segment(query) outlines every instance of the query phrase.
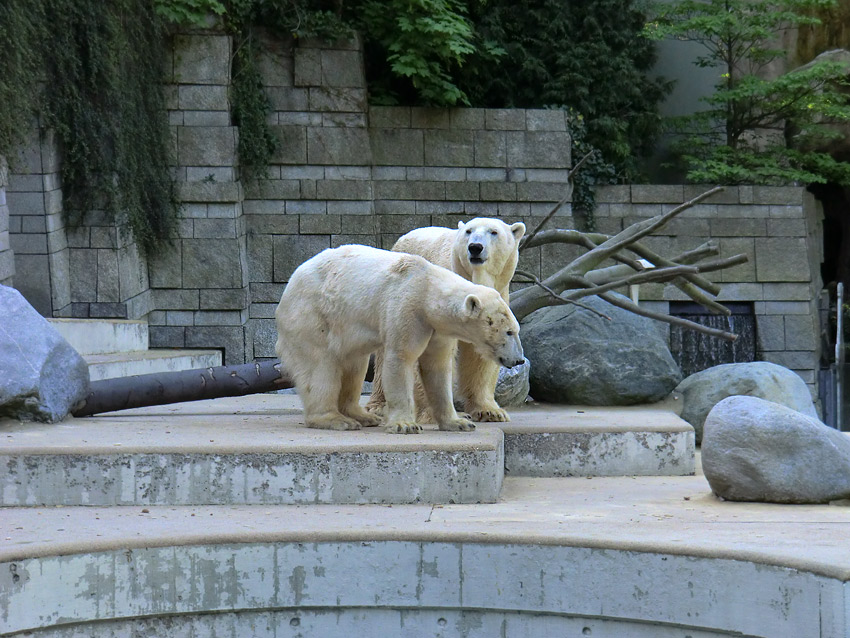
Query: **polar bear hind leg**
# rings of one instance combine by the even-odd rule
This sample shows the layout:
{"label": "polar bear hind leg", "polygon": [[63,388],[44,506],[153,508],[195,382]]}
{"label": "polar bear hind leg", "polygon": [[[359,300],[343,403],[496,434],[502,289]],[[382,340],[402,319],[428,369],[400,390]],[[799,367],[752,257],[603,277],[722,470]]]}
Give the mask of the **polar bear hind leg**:
{"label": "polar bear hind leg", "polygon": [[340,393],[339,398],[339,411],[344,415],[355,420],[363,427],[370,427],[379,425],[381,421],[379,416],[368,412],[361,407],[359,402],[369,362],[368,357],[358,358],[354,357],[351,363],[343,367]]}
{"label": "polar bear hind leg", "polygon": [[343,414],[338,408],[342,384],[343,368],[329,357],[318,361],[314,360],[309,368],[303,367],[299,370],[292,370],[296,387],[304,406],[305,425],[309,428],[339,430],[353,430],[360,429],[361,425],[357,420]]}

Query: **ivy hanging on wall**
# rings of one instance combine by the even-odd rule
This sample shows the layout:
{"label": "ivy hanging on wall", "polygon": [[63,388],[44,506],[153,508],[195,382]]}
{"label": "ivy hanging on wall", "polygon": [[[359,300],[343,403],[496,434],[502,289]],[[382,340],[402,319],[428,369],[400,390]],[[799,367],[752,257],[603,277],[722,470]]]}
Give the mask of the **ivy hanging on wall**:
{"label": "ivy hanging on wall", "polygon": [[[90,211],[104,211],[118,224],[129,226],[141,247],[148,253],[167,242],[177,221],[170,165],[171,141],[164,98],[163,75],[167,51],[162,20],[155,10],[153,0],[115,0],[105,3],[94,0],[7,0],[0,9],[0,35],[21,56],[0,79],[0,154],[12,154],[36,112],[41,112],[42,126],[55,131],[61,146],[64,208],[70,224],[80,224]],[[11,87],[23,87],[12,105],[2,103]]]}

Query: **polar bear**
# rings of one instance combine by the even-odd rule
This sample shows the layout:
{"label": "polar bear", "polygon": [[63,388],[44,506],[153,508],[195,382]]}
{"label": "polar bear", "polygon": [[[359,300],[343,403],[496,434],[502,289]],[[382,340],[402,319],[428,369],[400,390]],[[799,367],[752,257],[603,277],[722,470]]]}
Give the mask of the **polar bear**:
{"label": "polar bear", "polygon": [[295,269],[275,313],[278,335],[276,350],[284,369],[291,375],[304,406],[306,426],[315,428],[347,430],[379,424],[379,418],[363,410],[358,401],[372,351],[383,349],[384,384],[387,406],[387,432],[414,433],[422,430],[415,420],[414,379],[418,367],[430,407],[440,430],[469,431],[475,427],[471,421],[458,415],[452,402],[452,372],[454,344],[459,338],[473,345],[482,358],[510,367],[524,362],[517,321],[500,295],[492,289],[472,283],[446,269],[431,264],[422,257],[351,244],[321,252]]}
{"label": "polar bear", "polygon": [[[505,302],[509,303],[509,286],[517,265],[519,244],[526,230],[525,224],[519,222],[509,225],[501,220],[492,218],[476,218],[465,224],[459,221],[457,230],[441,227],[427,227],[414,230],[401,237],[393,246],[392,251],[419,255],[431,262],[449,269],[474,283],[494,288],[500,293]],[[457,370],[457,391],[465,412],[475,421],[510,421],[509,416],[495,401],[494,394],[499,372],[499,365],[479,355],[475,348],[462,340],[458,345]],[[376,354],[375,377],[372,394],[366,408],[370,412],[382,414],[384,401],[381,356],[380,351]],[[432,417],[422,405],[424,396],[421,391],[416,391],[420,406],[419,419],[426,421]]]}

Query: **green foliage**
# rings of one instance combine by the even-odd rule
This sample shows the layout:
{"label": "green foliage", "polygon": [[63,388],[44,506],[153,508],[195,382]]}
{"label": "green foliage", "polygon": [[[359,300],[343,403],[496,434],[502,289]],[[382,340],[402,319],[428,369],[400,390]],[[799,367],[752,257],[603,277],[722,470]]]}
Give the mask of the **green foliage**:
{"label": "green foliage", "polygon": [[573,213],[582,223],[582,229],[591,232],[596,230],[596,222],[594,214],[596,206],[596,188],[601,185],[617,183],[617,171],[613,164],[606,162],[601,152],[587,140],[587,126],[586,119],[580,114],[573,110],[568,110],[568,121],[571,138],[571,155],[574,166],[587,156],[580,168],[573,175],[573,189],[571,202]]}
{"label": "green foliage", "polygon": [[653,38],[673,37],[699,43],[705,52],[695,60],[698,66],[718,69],[718,79],[713,95],[703,99],[707,108],[691,116],[672,121],[672,128],[680,137],[676,147],[687,167],[689,180],[725,183],[753,182],[762,184],[817,183],[835,180],[850,185],[848,167],[826,155],[810,150],[838,134],[826,123],[850,121],[850,100],[846,91],[848,68],[844,65],[828,61],[816,62],[770,80],[769,66],[783,60],[786,51],[776,47],[781,31],[798,26],[819,23],[810,11],[834,6],[834,0],[712,0],[701,2],[689,1],[672,4],[658,4],[656,20],[646,26],[646,33]]}
{"label": "green foliage", "polygon": [[504,49],[507,54],[496,63],[477,57],[462,69],[461,86],[469,95],[473,104],[492,107],[539,108],[545,104],[568,107],[583,115],[587,141],[601,151],[606,162],[614,164],[630,178],[638,172],[636,158],[651,152],[660,129],[659,103],[669,88],[666,82],[648,76],[655,59],[653,42],[642,36],[645,15],[639,3],[631,0],[601,0],[586,3],[545,0],[517,3],[510,0],[490,0],[475,11],[473,20],[482,40]]}
{"label": "green foliage", "polygon": [[158,16],[172,24],[202,27],[206,26],[210,15],[222,15],[225,10],[224,5],[217,0],[154,0],[154,8]]}
{"label": "green foliage", "polygon": [[64,209],[71,223],[79,222],[89,210],[108,211],[119,224],[128,224],[143,249],[150,250],[167,240],[175,224],[176,216],[169,165],[170,138],[162,88],[165,49],[162,29],[151,0],[116,0],[106,4],[93,0],[9,0],[0,4],[0,69],[0,153],[15,161],[15,149],[33,129],[34,115],[40,114],[42,127],[54,129],[62,147],[62,183]]}
{"label": "green foliage", "polygon": [[386,103],[398,103],[400,92],[408,92],[411,87],[421,103],[443,106],[469,103],[468,97],[456,84],[453,74],[476,49],[474,30],[466,15],[466,4],[459,0],[362,0],[351,15],[364,36],[370,61],[374,64],[376,59],[388,65],[393,75],[373,74],[370,85],[375,101]]}
{"label": "green foliage", "polygon": [[45,5],[45,18],[50,30],[50,55],[45,55],[47,83],[44,113],[47,125],[56,131],[63,149],[62,179],[65,210],[71,221],[78,221],[91,210],[106,210],[120,223],[128,223],[136,239],[144,249],[151,250],[168,240],[175,224],[176,214],[169,165],[170,138],[163,95],[162,74],[165,64],[161,25],[148,0],[115,0],[106,4],[93,0],[53,0]]}
{"label": "green foliage", "polygon": [[39,80],[43,80],[42,59],[42,44],[47,38],[43,0],[8,0],[0,3],[0,79],[0,156],[4,156],[14,163],[14,154],[25,133],[30,130],[32,119],[36,113],[40,92]]}

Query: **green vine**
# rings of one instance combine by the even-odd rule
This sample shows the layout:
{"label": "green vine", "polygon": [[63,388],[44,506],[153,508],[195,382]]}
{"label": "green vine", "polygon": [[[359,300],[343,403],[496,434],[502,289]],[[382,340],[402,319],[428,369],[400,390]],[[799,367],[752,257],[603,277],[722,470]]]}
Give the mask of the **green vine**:
{"label": "green vine", "polygon": [[[164,32],[151,0],[114,0],[106,4],[95,0],[13,0],[0,4],[0,37],[10,48],[1,55],[13,58],[0,77],[0,153],[8,154],[31,128],[32,113],[41,112],[43,127],[56,131],[62,150],[62,185],[65,213],[70,224],[80,224],[90,211],[106,211],[120,225],[128,225],[142,248],[150,252],[168,240],[177,220],[172,181],[169,171],[171,140],[163,95]],[[7,99],[18,88],[21,94]]]}
{"label": "green vine", "polygon": [[588,155],[581,166],[573,176],[572,208],[574,216],[581,226],[581,230],[592,232],[596,230],[596,220],[594,215],[596,207],[596,188],[601,185],[617,183],[617,172],[613,164],[605,161],[601,152],[587,140],[587,126],[585,118],[573,109],[568,109],[567,114],[569,129],[571,137],[571,157],[574,165]]}
{"label": "green vine", "polygon": [[43,0],[0,2],[0,65],[0,141],[0,156],[5,157],[15,166],[17,146],[24,141],[25,133],[30,130],[32,118],[36,114],[40,95],[39,80],[43,79],[41,43],[46,40],[47,33]]}

